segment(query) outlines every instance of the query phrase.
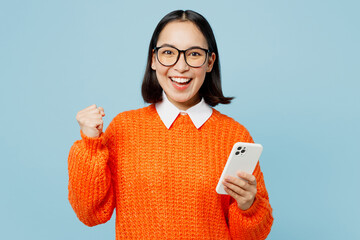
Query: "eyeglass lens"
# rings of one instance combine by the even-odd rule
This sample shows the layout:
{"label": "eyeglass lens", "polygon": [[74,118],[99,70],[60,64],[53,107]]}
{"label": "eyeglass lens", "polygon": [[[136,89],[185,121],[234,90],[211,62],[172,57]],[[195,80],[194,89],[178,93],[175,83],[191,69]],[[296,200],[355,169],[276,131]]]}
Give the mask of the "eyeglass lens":
{"label": "eyeglass lens", "polygon": [[[158,49],[157,53],[158,59],[160,63],[166,66],[170,66],[175,64],[178,60],[180,52],[176,49],[172,47],[165,46]],[[207,53],[205,50],[198,48],[193,48],[185,51],[185,60],[188,65],[192,67],[199,67],[203,65],[205,63],[206,59]]]}

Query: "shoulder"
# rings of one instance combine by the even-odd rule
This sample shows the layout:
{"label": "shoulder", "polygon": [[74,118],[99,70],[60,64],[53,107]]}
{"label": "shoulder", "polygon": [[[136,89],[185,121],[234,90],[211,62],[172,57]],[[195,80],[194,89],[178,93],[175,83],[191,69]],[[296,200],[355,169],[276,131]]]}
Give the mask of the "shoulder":
{"label": "shoulder", "polygon": [[106,140],[115,138],[123,134],[128,133],[132,133],[137,130],[151,123],[151,119],[155,119],[156,110],[153,105],[151,105],[138,109],[125,111],[118,114],[113,118],[109,125],[106,129],[105,134],[105,138]]}
{"label": "shoulder", "polygon": [[146,127],[152,124],[156,124],[159,117],[158,117],[156,109],[154,104],[138,109],[125,111],[118,114],[114,117],[109,126],[109,127],[113,127],[117,129],[121,128],[123,130],[127,129],[128,130]]}
{"label": "shoulder", "polygon": [[214,121],[218,124],[219,124],[231,127],[233,128],[246,129],[243,125],[238,122],[231,117],[227,116],[228,115],[223,114],[217,110],[215,109],[213,109],[213,114],[212,116]]}
{"label": "shoulder", "polygon": [[156,110],[154,105],[153,104],[142,108],[140,108],[138,109],[125,111],[118,114],[113,120],[114,121],[122,121],[120,122],[127,121],[143,121],[144,119],[153,117],[154,114],[156,114]]}
{"label": "shoulder", "polygon": [[233,118],[221,113],[217,110],[213,108],[213,114],[211,118],[213,124],[217,126],[219,128],[225,133],[232,136],[234,138],[238,141],[247,142],[251,142],[253,141],[251,136],[248,130],[242,124],[238,122],[234,119]]}
{"label": "shoulder", "polygon": [[156,119],[156,115],[157,113],[154,105],[150,105],[139,109],[125,111],[118,114],[113,118],[106,130],[106,131],[109,136],[112,135],[116,135],[122,132],[122,133],[135,130],[150,124],[155,120],[152,119]]}

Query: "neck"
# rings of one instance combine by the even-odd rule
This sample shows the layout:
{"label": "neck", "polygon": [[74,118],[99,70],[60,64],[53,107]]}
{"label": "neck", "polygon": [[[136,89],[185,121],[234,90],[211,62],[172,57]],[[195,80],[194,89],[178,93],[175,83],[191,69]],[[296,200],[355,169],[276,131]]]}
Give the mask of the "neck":
{"label": "neck", "polygon": [[201,100],[200,96],[198,95],[195,96],[191,99],[185,102],[178,102],[174,101],[171,99],[169,99],[170,102],[180,110],[186,111],[188,109],[194,106],[200,102]]}

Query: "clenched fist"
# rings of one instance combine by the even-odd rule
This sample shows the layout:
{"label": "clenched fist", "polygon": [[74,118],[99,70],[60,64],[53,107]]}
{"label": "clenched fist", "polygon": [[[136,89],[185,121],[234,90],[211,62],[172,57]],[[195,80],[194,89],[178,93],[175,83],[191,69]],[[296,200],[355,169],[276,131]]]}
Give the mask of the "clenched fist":
{"label": "clenched fist", "polygon": [[104,110],[102,107],[98,107],[94,104],[78,112],[76,118],[80,127],[82,131],[86,136],[94,138],[99,137],[102,132],[103,128],[103,122],[102,117],[106,116],[105,115]]}

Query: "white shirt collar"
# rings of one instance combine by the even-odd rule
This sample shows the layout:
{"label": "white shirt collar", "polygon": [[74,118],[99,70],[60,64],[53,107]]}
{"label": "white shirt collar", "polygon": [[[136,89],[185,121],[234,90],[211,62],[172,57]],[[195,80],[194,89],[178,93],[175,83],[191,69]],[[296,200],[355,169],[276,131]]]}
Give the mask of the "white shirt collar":
{"label": "white shirt collar", "polygon": [[179,114],[184,113],[188,114],[194,125],[198,129],[209,119],[212,114],[212,109],[209,105],[205,103],[203,97],[200,102],[192,107],[186,110],[187,111],[180,110],[169,101],[165,93],[163,91],[163,100],[155,104],[156,109],[162,121],[168,129],[169,129]]}

